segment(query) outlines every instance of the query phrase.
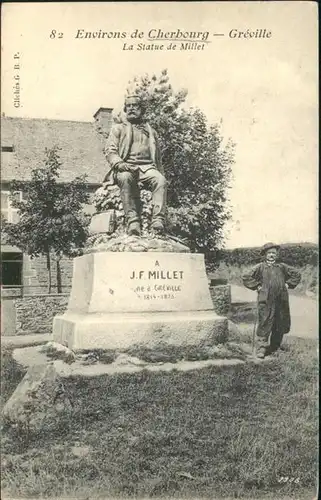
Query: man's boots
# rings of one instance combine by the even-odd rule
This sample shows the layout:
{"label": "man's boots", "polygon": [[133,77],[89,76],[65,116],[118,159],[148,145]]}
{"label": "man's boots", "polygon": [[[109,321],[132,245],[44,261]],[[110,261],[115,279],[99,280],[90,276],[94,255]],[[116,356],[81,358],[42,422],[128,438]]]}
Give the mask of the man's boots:
{"label": "man's boots", "polygon": [[263,346],[259,346],[257,349],[256,353],[256,357],[260,359],[264,359],[268,354],[268,348]]}
{"label": "man's boots", "polygon": [[265,348],[259,348],[257,352],[257,358],[262,359],[264,359],[266,354],[266,352]]}

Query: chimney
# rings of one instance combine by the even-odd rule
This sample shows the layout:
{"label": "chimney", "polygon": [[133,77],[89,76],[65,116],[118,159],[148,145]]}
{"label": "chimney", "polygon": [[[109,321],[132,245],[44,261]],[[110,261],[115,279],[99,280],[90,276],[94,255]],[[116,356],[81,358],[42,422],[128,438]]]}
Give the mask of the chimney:
{"label": "chimney", "polygon": [[110,130],[113,122],[113,119],[112,114],[113,108],[110,108],[100,107],[94,115],[95,123],[96,128],[98,132],[104,135],[109,135]]}

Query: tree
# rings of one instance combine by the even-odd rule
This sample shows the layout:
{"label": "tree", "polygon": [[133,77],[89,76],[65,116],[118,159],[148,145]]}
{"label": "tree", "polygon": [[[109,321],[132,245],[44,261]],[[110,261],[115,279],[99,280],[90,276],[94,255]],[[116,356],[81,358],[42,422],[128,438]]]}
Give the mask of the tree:
{"label": "tree", "polygon": [[129,82],[128,93],[137,92],[146,103],[146,118],[159,134],[166,177],[169,183],[168,198],[168,210],[170,230],[183,239],[187,239],[192,251],[201,250],[206,252],[214,249],[223,241],[223,230],[225,222],[229,219],[230,214],[227,204],[227,192],[231,175],[231,167],[234,161],[234,145],[230,139],[223,148],[223,139],[218,125],[209,125],[204,113],[197,108],[185,110],[182,106],[186,101],[187,91],[183,89],[175,94],[169,81],[167,70],[163,70],[159,77],[146,75]]}
{"label": "tree", "polygon": [[[51,293],[52,287],[51,258],[54,254],[56,261],[57,283],[58,294],[62,292],[61,280],[60,261],[63,255],[70,257],[75,256],[86,240],[88,221],[82,210],[84,204],[88,202],[89,198],[86,187],[85,176],[77,177],[68,184],[59,183],[58,181],[61,165],[58,147],[45,150],[45,166],[32,170],[30,182],[12,181],[10,187],[11,193],[11,204],[19,210],[20,221],[15,224],[5,223],[3,230],[9,243],[19,247],[24,252],[33,257],[43,255],[47,258],[48,282],[48,293]],[[23,201],[17,201],[13,194],[18,191],[23,191]]]}

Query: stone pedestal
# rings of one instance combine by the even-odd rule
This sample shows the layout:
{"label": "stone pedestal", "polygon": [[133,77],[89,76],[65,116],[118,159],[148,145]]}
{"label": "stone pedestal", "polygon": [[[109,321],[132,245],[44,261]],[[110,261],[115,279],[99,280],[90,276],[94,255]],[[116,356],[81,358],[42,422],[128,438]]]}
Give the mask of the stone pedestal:
{"label": "stone pedestal", "polygon": [[131,347],[140,347],[156,348],[161,345],[188,345],[195,346],[224,341],[227,337],[228,327],[226,318],[217,316],[214,312],[206,275],[203,255],[186,253],[148,252],[97,252],[74,258],[74,265],[72,289],[66,314],[54,317],[53,331],[54,341],[65,345],[73,350],[112,349],[124,350]]}

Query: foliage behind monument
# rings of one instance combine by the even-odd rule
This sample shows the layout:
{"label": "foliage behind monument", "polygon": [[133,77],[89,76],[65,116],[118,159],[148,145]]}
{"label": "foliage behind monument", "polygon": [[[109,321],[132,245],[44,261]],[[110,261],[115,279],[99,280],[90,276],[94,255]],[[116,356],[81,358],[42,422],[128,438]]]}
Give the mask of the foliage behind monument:
{"label": "foliage behind monument", "polygon": [[175,93],[172,88],[166,70],[164,69],[159,77],[146,75],[130,82],[130,92],[139,93],[146,104],[146,119],[156,130],[160,139],[165,175],[169,183],[168,200],[169,231],[186,240],[193,251],[201,250],[206,251],[213,249],[223,241],[223,228],[230,215],[227,203],[227,193],[231,172],[231,167],[234,161],[234,144],[229,140],[225,146],[218,125],[209,125],[203,112],[198,109],[185,109],[181,106],[185,101],[187,94],[186,89]]}

